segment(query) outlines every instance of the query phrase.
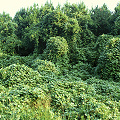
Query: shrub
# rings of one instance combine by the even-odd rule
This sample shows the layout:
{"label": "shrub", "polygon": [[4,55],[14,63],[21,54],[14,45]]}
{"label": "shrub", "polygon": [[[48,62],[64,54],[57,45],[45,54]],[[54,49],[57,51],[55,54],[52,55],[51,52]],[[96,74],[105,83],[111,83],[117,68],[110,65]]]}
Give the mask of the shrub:
{"label": "shrub", "polygon": [[28,67],[24,65],[20,65],[13,64],[5,68],[1,68],[0,71],[0,79],[2,80],[0,80],[2,84],[6,87],[9,87],[14,85],[14,84],[18,85],[19,84],[25,84],[25,85],[27,84],[31,86],[36,86],[36,85],[41,83],[42,81],[41,75],[36,71],[35,71],[31,68]]}
{"label": "shrub", "polygon": [[18,38],[14,35],[10,36],[4,37],[0,37],[0,40],[1,46],[0,46],[2,51],[7,54],[12,55],[16,54],[17,53],[16,50],[18,50],[21,45],[21,41],[17,39]]}
{"label": "shrub", "polygon": [[35,70],[37,70],[40,74],[44,75],[49,74],[47,75],[56,74],[57,75],[59,73],[55,66],[55,64],[51,62],[46,60],[42,60],[38,58],[36,58],[36,59],[32,61],[31,67]]}
{"label": "shrub", "polygon": [[100,35],[97,39],[96,44],[95,42],[95,47],[97,52],[96,55],[97,60],[98,59],[100,55],[104,50],[106,46],[106,44],[109,40],[113,38],[113,36],[112,35],[102,34],[104,35]]}
{"label": "shrub", "polygon": [[0,14],[0,32],[1,30],[0,35],[0,49],[5,53],[12,55],[16,53],[16,49],[19,49],[19,47],[21,44],[20,40],[18,40],[17,36],[15,34],[16,29],[18,26],[16,23],[12,22],[12,20],[10,16],[8,15],[10,14],[5,14],[3,11],[3,14]]}
{"label": "shrub", "polygon": [[[48,85],[48,89],[50,93],[51,97],[51,106],[53,106],[53,111],[57,111],[60,112],[60,113],[64,119],[74,119],[72,120],[79,119],[110,119],[119,118],[119,106],[120,106],[119,102],[118,102],[111,100],[111,98],[107,96],[104,96],[97,94],[97,90],[94,85],[89,85],[82,81],[81,80],[77,81],[78,80],[76,76],[76,81],[74,77],[73,79],[75,80],[70,81],[70,78],[69,80],[61,78],[60,80],[53,81]],[[110,105],[109,103],[110,101]],[[118,91],[119,93],[119,90]],[[119,100],[119,97],[118,98]]]}
{"label": "shrub", "polygon": [[116,18],[115,23],[114,30],[112,30],[116,33],[113,34],[120,35],[120,16]]}
{"label": "shrub", "polygon": [[104,48],[102,53],[101,53],[99,58],[98,61],[98,66],[96,67],[96,71],[100,78],[107,80],[113,81],[111,80],[113,80],[117,82],[120,80],[120,68],[119,70],[120,66],[120,48],[119,50],[120,42],[120,38],[112,38],[114,39],[110,39],[106,44],[105,48]]}
{"label": "shrub", "polygon": [[92,87],[94,87],[97,95],[98,94],[103,96],[107,96],[107,97],[112,99],[113,100],[119,101],[120,97],[120,83],[105,81],[107,80],[97,79],[93,77],[91,78],[90,78],[86,80],[87,84],[92,85]]}
{"label": "shrub", "polygon": [[109,20],[111,16],[111,12],[105,4],[103,4],[103,6],[99,8],[98,6],[95,8],[93,9],[92,7],[91,14],[91,18],[93,21],[93,22],[90,26],[91,31],[97,36],[104,34],[110,33],[111,27]]}
{"label": "shrub", "polygon": [[30,66],[32,64],[32,60],[36,58],[33,54],[33,56],[19,57],[21,56],[12,56],[2,53],[0,55],[0,68],[4,68],[12,64],[21,64],[19,65],[24,64],[27,66]]}
{"label": "shrub", "polygon": [[45,49],[43,54],[45,58],[46,59],[50,61],[55,62],[55,63],[59,61],[66,62],[66,59],[68,59],[67,55],[68,51],[68,45],[66,39],[62,38],[64,37],[56,36],[58,37],[51,37],[51,38],[47,40],[46,49]]}
{"label": "shrub", "polygon": [[83,80],[85,80],[89,78],[90,77],[92,77],[91,72],[92,74],[92,68],[90,64],[86,63],[84,63],[80,61],[78,64],[73,65],[73,69],[70,71],[71,75],[78,77],[79,77]]}
{"label": "shrub", "polygon": [[54,114],[50,108],[50,97],[47,95],[45,93],[41,88],[37,87],[31,87],[27,85],[22,85],[18,84],[20,85],[14,85],[13,87],[9,87],[9,89],[6,88],[1,85],[0,86],[0,109],[0,118],[1,120],[6,119],[12,120],[15,119],[20,119],[24,120],[29,119],[38,119],[45,120],[43,119],[57,120],[61,120],[61,117],[57,116],[57,114]]}
{"label": "shrub", "polygon": [[82,43],[77,45],[81,47],[85,47],[89,46],[94,45],[94,44],[96,41],[95,42],[96,37],[89,29],[83,29],[80,33],[81,37],[80,35],[81,42]]}
{"label": "shrub", "polygon": [[68,17],[60,11],[54,10],[53,11],[49,11],[51,12],[47,14],[43,17],[43,19],[37,26],[39,25],[40,31],[40,39],[44,40],[45,41],[51,37],[61,36],[62,38],[64,35],[64,30],[65,24],[68,20]]}

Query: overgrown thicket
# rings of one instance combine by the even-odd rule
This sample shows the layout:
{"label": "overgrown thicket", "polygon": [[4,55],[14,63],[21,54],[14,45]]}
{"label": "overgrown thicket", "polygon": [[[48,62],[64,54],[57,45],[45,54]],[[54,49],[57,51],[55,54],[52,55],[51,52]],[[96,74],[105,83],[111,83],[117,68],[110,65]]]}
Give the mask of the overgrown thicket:
{"label": "overgrown thicket", "polygon": [[92,8],[91,11],[87,9],[84,3],[74,4],[65,3],[62,7],[59,4],[56,8],[50,3],[46,2],[46,4],[40,7],[36,4],[27,9],[23,8],[17,12],[13,19],[7,14],[3,12],[0,16],[0,88],[0,119],[3,120],[26,120],[30,119],[43,120],[92,120],[98,119],[103,120],[120,120],[120,3],[115,7],[115,11],[112,13],[105,4],[101,7]]}

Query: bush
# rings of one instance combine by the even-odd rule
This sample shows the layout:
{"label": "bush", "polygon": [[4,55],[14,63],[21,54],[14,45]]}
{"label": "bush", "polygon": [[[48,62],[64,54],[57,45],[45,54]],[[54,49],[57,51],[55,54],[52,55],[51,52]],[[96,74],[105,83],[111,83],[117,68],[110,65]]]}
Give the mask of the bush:
{"label": "bush", "polygon": [[[75,80],[70,81],[70,77],[68,80],[62,78],[59,80],[52,81],[48,86],[48,90],[50,91],[51,99],[51,106],[55,106],[54,107],[53,111],[57,111],[61,114],[64,119],[68,119],[72,120],[79,119],[110,119],[119,118],[119,106],[120,106],[119,102],[117,102],[113,100],[111,100],[111,98],[107,96],[104,96],[97,94],[97,91],[96,86],[89,84],[91,85],[89,85],[82,81],[81,80],[77,81],[78,80],[76,76],[76,81],[74,77],[73,79]],[[118,99],[119,99],[119,94],[117,95]],[[119,86],[118,88],[118,94],[119,92]],[[115,94],[114,91],[113,93]],[[109,103],[110,101],[110,105]]]}
{"label": "bush", "polygon": [[113,82],[111,82],[100,79],[97,79],[93,77],[91,78],[90,78],[86,80],[87,84],[92,85],[92,87],[94,87],[97,95],[98,94],[103,96],[107,96],[109,98],[113,100],[115,100],[119,102],[120,98],[120,83],[118,82],[119,83]]}
{"label": "bush", "polygon": [[98,6],[90,11],[91,13],[91,19],[93,20],[91,25],[91,23],[90,22],[90,27],[89,25],[91,31],[97,36],[104,34],[110,33],[111,28],[110,21],[109,20],[111,16],[111,12],[105,4],[103,4],[103,6],[99,8]]}
{"label": "bush", "polygon": [[40,76],[39,72],[35,71],[31,68],[28,67],[24,65],[20,65],[13,64],[5,68],[1,68],[0,71],[0,80],[1,78],[0,82],[6,87],[9,87],[14,85],[14,84],[18,85],[19,84],[23,84],[27,85],[27,84],[31,86],[36,86],[36,85],[41,83],[42,81],[41,74]]}
{"label": "bush", "polygon": [[[66,3],[61,10],[60,5],[55,10],[52,4],[47,2],[45,5],[40,8],[35,3],[33,7],[22,9],[16,13],[14,20],[17,24],[13,22],[9,15],[4,14],[0,16],[0,92],[0,119],[3,120],[39,120],[55,120],[94,120],[100,119],[103,120],[118,120],[120,117],[120,67],[120,38],[116,36],[101,34],[110,32],[119,35],[119,5],[116,9],[112,16],[105,3],[102,8],[97,7],[91,11],[91,18],[84,4],[71,4]],[[25,56],[15,56],[18,53]],[[94,35],[100,35],[98,38]],[[109,23],[109,19],[111,19],[111,23]],[[112,25],[112,30],[109,29]],[[19,37],[20,41],[16,38]],[[92,17],[93,21],[90,21]]]}
{"label": "bush", "polygon": [[32,61],[31,67],[35,70],[37,70],[40,74],[46,76],[44,75],[49,75],[53,74],[58,75],[59,72],[58,71],[55,66],[55,64],[51,62],[46,60],[42,60],[38,58],[36,58],[36,59]]}
{"label": "bush", "polygon": [[13,36],[1,37],[0,36],[0,40],[1,46],[0,46],[2,51],[7,54],[11,55],[15,55],[17,53],[16,50],[18,50],[21,45],[21,41],[17,39],[17,38],[14,34]]}
{"label": "bush", "polygon": [[73,65],[73,69],[70,71],[71,75],[78,77],[79,77],[83,80],[85,80],[93,76],[91,74],[93,70],[92,69],[91,65],[87,63],[80,62],[77,64]]}
{"label": "bush", "polygon": [[[21,44],[20,40],[18,40],[17,36],[15,34],[16,29],[18,25],[16,23],[12,22],[11,18],[10,18],[8,14],[7,16],[4,12],[2,16],[0,13],[1,18],[0,19],[1,20],[0,25],[0,32],[1,30],[0,35],[0,49],[5,53],[12,55],[16,54],[16,49],[19,49],[19,47]],[[6,19],[4,18],[5,16],[6,18]]]}
{"label": "bush", "polygon": [[18,64],[19,63],[20,65],[20,59],[21,59],[18,55],[18,58],[14,56],[12,56],[2,53],[0,56],[0,68],[4,68],[12,64]]}
{"label": "bush", "polygon": [[91,21],[90,14],[89,15],[88,10],[83,2],[76,4],[72,4],[71,6],[71,4],[67,2],[67,4],[66,2],[62,8],[62,12],[68,16],[69,18],[73,18],[77,19],[79,26],[83,27],[81,28],[87,28],[85,27],[89,24],[87,23]]}
{"label": "bush", "polygon": [[26,66],[30,66],[32,64],[32,60],[33,60],[37,57],[33,56],[35,55],[31,56],[22,57],[18,56],[12,56],[2,53],[0,55],[0,68],[4,68],[11,65],[12,64],[21,64],[19,65],[25,64]]}
{"label": "bush", "polygon": [[42,41],[47,41],[47,39],[49,39],[51,37],[61,36],[62,38],[64,35],[65,30],[64,32],[65,23],[68,21],[68,17],[60,11],[54,10],[53,11],[49,11],[51,12],[47,14],[43,17],[43,20],[36,26],[39,26],[40,30],[39,36],[40,34],[40,39],[44,40]]}
{"label": "bush", "polygon": [[45,58],[46,59],[55,63],[58,62],[62,61],[60,62],[66,62],[66,59],[68,59],[68,55],[67,57],[68,51],[68,45],[66,39],[62,38],[64,37],[56,36],[58,37],[51,37],[51,38],[47,40],[46,49],[45,49],[43,54]]}
{"label": "bush", "polygon": [[120,35],[120,16],[116,18],[115,23],[114,30],[112,31],[116,32],[113,34],[118,35]]}
{"label": "bush", "polygon": [[95,41],[96,37],[89,29],[84,29],[80,32],[81,38],[80,36],[81,42],[81,44],[78,44],[78,46],[83,47],[91,46],[92,44],[95,45],[93,44],[97,41]]}
{"label": "bush", "polygon": [[1,85],[0,86],[0,109],[1,107],[0,112],[1,113],[0,118],[1,120],[6,119],[12,120],[15,119],[20,119],[24,120],[29,119],[39,119],[43,120],[47,119],[52,120],[61,120],[61,118],[55,114],[54,114],[50,108],[50,97],[47,95],[45,93],[41,88],[37,87],[31,87],[27,85],[22,85],[18,84],[20,85],[14,85],[13,87],[9,87],[9,89],[6,88]]}
{"label": "bush", "polygon": [[119,50],[120,42],[120,38],[115,38],[114,36],[114,38],[109,40],[106,44],[105,48],[104,48],[102,53],[101,53],[99,58],[98,61],[98,66],[96,68],[96,73],[100,76],[98,77],[103,79],[112,81],[113,80],[117,82],[119,82],[120,78],[120,68],[119,70],[120,66],[120,48]]}
{"label": "bush", "polygon": [[95,44],[95,48],[97,52],[96,55],[97,60],[98,59],[100,55],[104,50],[106,46],[106,44],[109,40],[113,38],[113,36],[112,35],[102,34],[104,35],[100,35],[97,39],[96,43]]}

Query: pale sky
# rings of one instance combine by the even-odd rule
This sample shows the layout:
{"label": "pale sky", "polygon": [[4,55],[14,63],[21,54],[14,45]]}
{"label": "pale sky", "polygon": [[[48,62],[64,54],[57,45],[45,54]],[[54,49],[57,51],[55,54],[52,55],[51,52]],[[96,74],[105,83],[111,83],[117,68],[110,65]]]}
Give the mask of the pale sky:
{"label": "pale sky", "polygon": [[[34,2],[35,3],[39,5],[40,8],[40,6],[45,4],[47,0],[4,0],[0,0],[1,1],[0,4],[0,13],[3,13],[3,11],[10,14],[11,17],[14,17],[15,13],[21,9],[22,7],[25,8],[32,6],[33,6]],[[94,7],[98,5],[100,7],[105,3],[111,11],[114,11],[114,9],[120,1],[120,0],[52,0],[50,1],[52,2],[54,6],[58,5],[58,3],[62,6],[67,1],[72,4],[73,3],[79,3],[83,1],[88,9],[91,9],[91,7],[96,8]],[[48,0],[49,1],[51,0]]]}

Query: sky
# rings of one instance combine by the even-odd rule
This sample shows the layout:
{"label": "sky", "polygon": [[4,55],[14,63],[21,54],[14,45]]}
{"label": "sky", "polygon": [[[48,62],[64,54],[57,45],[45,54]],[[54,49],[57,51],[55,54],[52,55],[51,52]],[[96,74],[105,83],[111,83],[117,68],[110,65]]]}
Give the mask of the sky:
{"label": "sky", "polygon": [[[33,6],[34,2],[35,3],[39,5],[40,8],[40,6],[45,4],[47,0],[0,0],[1,1],[0,4],[0,13],[3,13],[3,11],[10,14],[11,17],[13,18],[16,12],[20,10],[22,8],[26,8],[32,6]],[[120,0],[52,0],[51,1],[55,7],[59,4],[58,3],[62,6],[67,1],[71,4],[74,3],[79,3],[83,1],[88,9],[91,9],[92,7],[94,8],[98,5],[100,8],[104,3],[108,6],[109,10],[114,11],[114,9],[120,1]],[[49,3],[50,0],[48,0]]]}

